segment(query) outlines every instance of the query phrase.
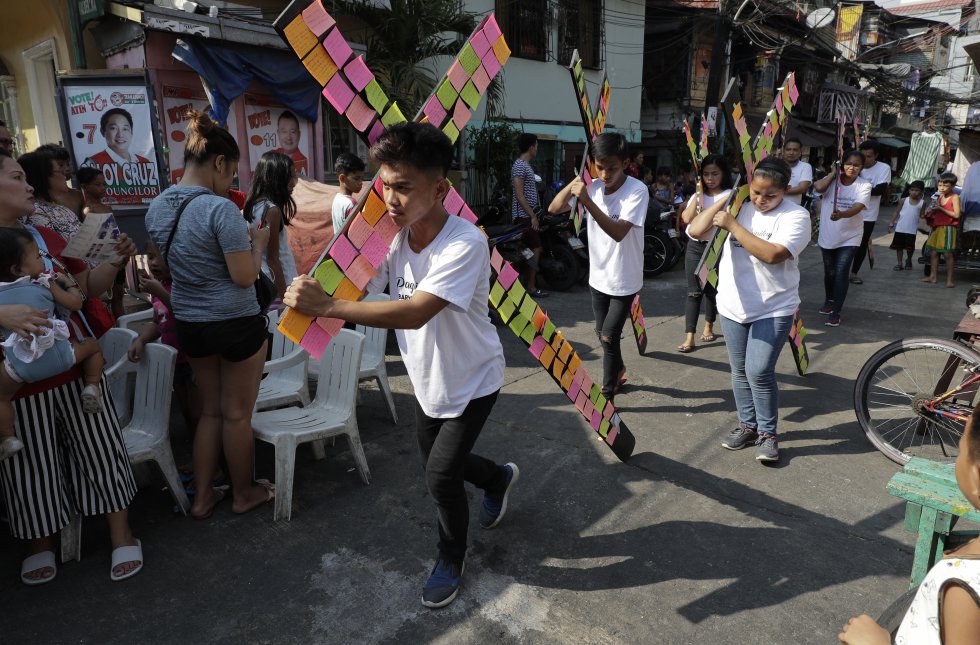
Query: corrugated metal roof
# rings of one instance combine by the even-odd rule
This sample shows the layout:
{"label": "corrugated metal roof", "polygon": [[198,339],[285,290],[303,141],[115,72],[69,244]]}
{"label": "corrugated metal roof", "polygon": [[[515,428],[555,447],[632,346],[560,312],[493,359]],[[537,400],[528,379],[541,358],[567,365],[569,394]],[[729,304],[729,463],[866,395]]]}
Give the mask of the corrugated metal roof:
{"label": "corrugated metal roof", "polygon": [[950,9],[967,7],[973,4],[972,0],[937,0],[926,2],[894,6],[887,8],[890,13],[902,15],[916,15],[946,9]]}

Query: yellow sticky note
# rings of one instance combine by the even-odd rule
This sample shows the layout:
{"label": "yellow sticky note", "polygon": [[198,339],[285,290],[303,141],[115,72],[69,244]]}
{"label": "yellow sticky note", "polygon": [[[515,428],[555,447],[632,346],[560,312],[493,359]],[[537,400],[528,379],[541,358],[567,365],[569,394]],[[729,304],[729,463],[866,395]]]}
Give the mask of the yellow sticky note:
{"label": "yellow sticky note", "polygon": [[334,293],[332,298],[355,301],[359,300],[363,292],[357,288],[346,276],[341,282]]}
{"label": "yellow sticky note", "polygon": [[501,35],[493,45],[493,50],[496,57],[501,65],[505,64],[511,55],[511,51],[502,35]]}
{"label": "yellow sticky note", "polygon": [[287,40],[300,58],[304,57],[315,47],[319,44],[317,37],[310,29],[301,15],[297,15],[283,30]]}
{"label": "yellow sticky note", "polygon": [[303,64],[322,87],[335,75],[338,69],[325,50],[318,46],[313,48],[310,52],[303,60]]}
{"label": "yellow sticky note", "polygon": [[363,209],[361,215],[372,227],[376,225],[387,209],[382,198],[372,191],[366,201]]}
{"label": "yellow sticky note", "polygon": [[312,317],[301,313],[293,309],[288,309],[279,322],[278,329],[288,338],[297,344],[301,343],[302,339],[313,321]]}

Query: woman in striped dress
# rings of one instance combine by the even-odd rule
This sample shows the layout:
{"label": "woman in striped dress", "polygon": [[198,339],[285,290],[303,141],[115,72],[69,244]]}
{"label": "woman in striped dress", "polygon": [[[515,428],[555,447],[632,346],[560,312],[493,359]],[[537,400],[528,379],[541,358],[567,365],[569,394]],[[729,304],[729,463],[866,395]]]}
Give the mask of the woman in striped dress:
{"label": "woman in striped dress", "polygon": [[[76,367],[56,377],[22,387],[14,401],[16,415],[15,432],[26,448],[0,464],[0,492],[6,505],[12,536],[28,541],[30,554],[22,564],[21,581],[30,586],[49,582],[56,576],[55,537],[74,514],[107,516],[113,550],[110,578],[117,581],[135,575],[142,567],[143,558],[140,544],[130,530],[127,510],[136,488],[122,436],[112,405],[107,405],[101,414],[83,414],[80,396],[84,384]],[[136,248],[125,235],[121,235],[116,249],[125,259],[117,266],[109,262],[90,270],[85,262],[59,257],[66,243],[60,235],[48,228],[23,225],[18,219],[34,212],[33,188],[27,183],[23,167],[0,151],[0,227],[22,227],[32,233],[42,249],[64,264],[86,294],[99,294],[111,288],[116,275]],[[46,312],[15,304],[0,306],[0,325],[28,337],[48,318]],[[104,379],[101,385],[103,399],[111,401]]]}

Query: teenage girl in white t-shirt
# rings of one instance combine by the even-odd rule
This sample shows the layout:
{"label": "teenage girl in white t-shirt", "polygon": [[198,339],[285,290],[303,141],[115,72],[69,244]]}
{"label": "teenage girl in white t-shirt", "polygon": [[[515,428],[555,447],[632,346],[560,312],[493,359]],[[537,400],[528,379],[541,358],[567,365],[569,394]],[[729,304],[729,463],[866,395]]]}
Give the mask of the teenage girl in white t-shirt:
{"label": "teenage girl in white t-shirt", "polygon": [[844,154],[842,170],[838,184],[836,164],[827,175],[815,183],[814,191],[822,195],[818,243],[823,254],[824,272],[825,301],[818,313],[829,316],[824,325],[837,328],[842,320],[840,314],[850,286],[849,271],[862,240],[864,225],[861,215],[870,202],[872,185],[860,176],[864,158],[860,151],[852,150]]}
{"label": "teenage girl in white t-shirt", "polygon": [[[695,349],[695,335],[702,302],[705,301],[705,326],[700,338],[701,342],[711,342],[717,339],[713,329],[717,314],[714,289],[703,291],[696,272],[699,263],[714,231],[713,227],[708,231],[706,240],[699,240],[686,231],[689,238],[685,255],[685,270],[688,287],[685,309],[685,339],[677,349],[684,354]],[[701,194],[694,194],[681,214],[681,218],[685,225],[689,225],[700,210],[706,217],[711,217],[726,205],[732,186],[732,174],[727,160],[720,154],[709,154],[701,161]]]}
{"label": "teenage girl in white t-shirt", "polygon": [[[909,608],[898,629],[894,642],[898,645],[976,645],[980,640],[980,537],[958,548],[945,553],[943,558],[932,567],[920,585]],[[959,452],[955,466],[956,481],[960,491],[974,508],[980,508],[980,435],[974,427],[979,410],[975,408],[959,442]],[[849,619],[838,637],[840,642],[849,645],[892,645],[889,632],[865,614]]]}
{"label": "teenage girl in white t-shirt", "polygon": [[643,231],[650,195],[645,183],[624,173],[628,157],[628,144],[623,134],[605,133],[593,140],[590,153],[594,161],[597,178],[588,186],[578,176],[554,198],[548,210],[555,214],[570,211],[570,196],[576,197],[590,215],[587,219],[590,261],[590,286],[597,333],[604,351],[602,393],[611,402],[625,380],[625,370],[620,347],[620,337],[633,300],[643,285]]}
{"label": "teenage girl in white t-shirt", "polygon": [[798,257],[810,240],[810,219],[807,211],[784,197],[792,172],[785,161],[769,156],[757,166],[750,186],[750,200],[742,205],[737,221],[727,210],[720,210],[712,216],[703,213],[694,219],[688,229],[693,236],[705,240],[713,226],[729,231],[718,268],[719,277],[717,303],[730,360],[734,395],[740,424],[722,441],[723,448],[737,450],[756,443],[756,460],[771,462],[779,459],[776,435],[778,415],[778,389],[775,376],[775,364],[788,336],[793,316],[800,303]]}

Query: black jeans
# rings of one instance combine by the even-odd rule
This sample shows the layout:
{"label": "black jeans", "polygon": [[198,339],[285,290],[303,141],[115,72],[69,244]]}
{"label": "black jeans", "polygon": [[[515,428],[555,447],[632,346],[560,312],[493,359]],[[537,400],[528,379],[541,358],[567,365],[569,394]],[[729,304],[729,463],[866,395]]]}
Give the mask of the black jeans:
{"label": "black jeans", "polygon": [[439,535],[438,551],[456,563],[461,563],[466,553],[469,512],[464,482],[468,482],[488,492],[504,492],[506,473],[502,466],[470,452],[480,434],[500,391],[470,401],[461,416],[449,419],[428,417],[416,401],[416,419],[417,437],[425,475],[426,486],[437,507]]}
{"label": "black jeans", "polygon": [[592,304],[596,322],[596,332],[604,350],[602,392],[607,398],[611,398],[620,373],[624,366],[621,351],[621,336],[625,321],[629,317],[631,304],[636,295],[622,296],[614,296],[603,293],[590,287],[592,298]]}
{"label": "black jeans", "polygon": [[832,315],[839,316],[849,289],[849,278],[848,269],[852,264],[852,259],[858,247],[850,246],[845,246],[834,249],[825,249],[821,247],[824,266],[825,306],[832,306]]}
{"label": "black jeans", "polygon": [[864,262],[871,237],[873,233],[876,222],[871,222],[865,221],[863,235],[860,244],[855,252],[852,266],[851,273],[857,274]]}
{"label": "black jeans", "polygon": [[688,289],[685,310],[685,333],[696,333],[699,316],[703,299],[705,303],[705,321],[713,324],[717,319],[717,313],[715,293],[711,288],[704,292],[696,273],[698,265],[709,242],[698,242],[689,238],[685,254],[685,271],[687,278]]}

